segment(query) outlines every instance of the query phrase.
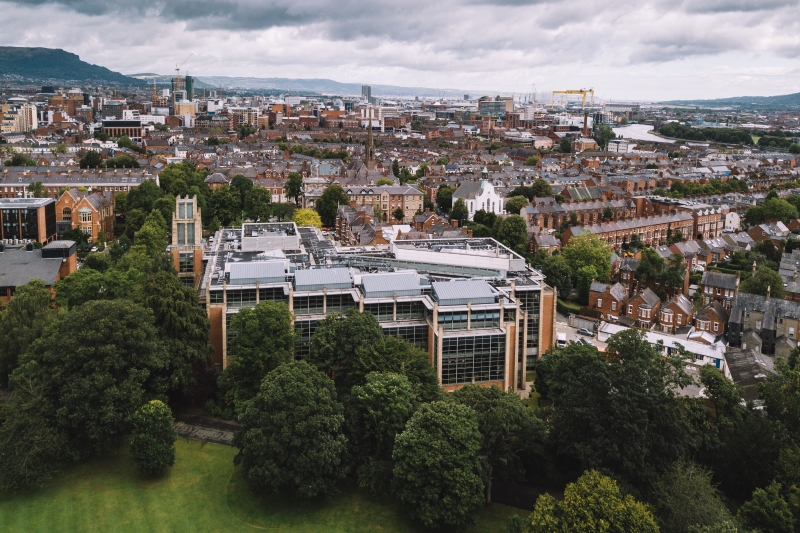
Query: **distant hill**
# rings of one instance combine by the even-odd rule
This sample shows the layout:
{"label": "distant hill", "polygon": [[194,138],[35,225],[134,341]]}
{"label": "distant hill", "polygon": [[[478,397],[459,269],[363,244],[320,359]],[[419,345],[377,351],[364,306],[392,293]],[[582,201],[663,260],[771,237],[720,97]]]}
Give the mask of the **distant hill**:
{"label": "distant hill", "polygon": [[[346,96],[351,95],[361,95],[361,84],[355,83],[346,83],[328,79],[259,78],[249,77],[208,76],[195,76],[195,88],[204,88],[242,89],[252,91],[263,91],[271,93],[322,94]],[[436,97],[444,95],[446,97],[461,97],[465,94],[484,95],[496,95],[497,91],[479,92],[457,89],[443,89],[419,87],[407,87],[388,85],[379,85],[371,84],[371,91],[374,96],[417,96]],[[136,73],[129,76],[152,83],[154,78],[158,84],[169,84],[171,76],[161,75],[150,73]]]}
{"label": "distant hill", "polygon": [[126,86],[135,85],[144,85],[143,81],[137,80],[100,66],[94,65],[81,60],[78,55],[59,49],[16,47],[0,47],[0,76],[10,79],[49,82],[54,81],[100,83],[122,85]]}
{"label": "distant hill", "polygon": [[701,107],[728,107],[746,110],[783,110],[800,109],[800,93],[793,93],[793,94],[770,96],[747,96],[726,98],[705,100],[684,100],[660,102],[664,104],[683,105],[693,105]]}

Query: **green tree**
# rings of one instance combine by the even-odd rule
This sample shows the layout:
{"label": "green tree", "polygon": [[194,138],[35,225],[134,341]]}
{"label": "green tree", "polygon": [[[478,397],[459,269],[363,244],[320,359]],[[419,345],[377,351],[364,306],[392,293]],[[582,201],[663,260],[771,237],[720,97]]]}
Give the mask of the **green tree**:
{"label": "green tree", "polygon": [[99,152],[94,150],[90,150],[79,160],[79,164],[80,168],[84,169],[91,168],[100,168],[103,164],[103,159]]}
{"label": "green tree", "polygon": [[377,180],[375,184],[379,187],[384,186],[390,186],[394,183],[391,179],[387,178],[381,178]]}
{"label": "green tree", "polygon": [[664,260],[656,250],[651,248],[646,248],[641,251],[641,256],[638,267],[635,272],[635,279],[646,285],[646,284],[653,283],[660,279],[664,266]]}
{"label": "green tree", "polygon": [[135,237],[135,233],[139,231],[144,224],[147,215],[142,209],[132,209],[126,213],[125,220],[125,228],[124,235],[130,240]]}
{"label": "green tree", "polygon": [[402,222],[405,217],[405,214],[402,208],[397,208],[393,213],[393,218],[399,222]]}
{"label": "green tree", "polygon": [[800,153],[800,144],[794,143],[789,146],[788,151],[788,152],[792,154],[796,154]]}
{"label": "green tree", "polygon": [[531,203],[523,196],[515,196],[506,201],[505,208],[506,212],[509,213],[519,215],[522,209]]}
{"label": "green tree", "polygon": [[788,505],[780,493],[781,487],[779,483],[773,482],[764,489],[758,488],[753,493],[752,499],[748,501],[739,509],[737,517],[748,530],[764,533],[794,533],[794,518]]}
{"label": "green tree", "polygon": [[754,206],[747,209],[743,218],[743,222],[750,226],[758,225],[767,221],[778,220],[785,222],[798,218],[798,208],[785,200],[777,198],[768,198],[762,206]]}
{"label": "green tree", "polygon": [[589,302],[590,292],[592,282],[596,280],[598,276],[596,269],[591,264],[580,268],[576,275],[576,285],[578,293],[578,302],[583,305],[588,305]]}
{"label": "green tree", "polygon": [[785,295],[783,280],[779,273],[767,267],[762,265],[756,271],[752,276],[740,284],[740,291],[765,296],[766,296],[769,289],[771,297],[778,299],[783,299]]}
{"label": "green tree", "polygon": [[563,248],[562,254],[572,269],[574,275],[584,266],[593,266],[597,274],[597,281],[602,282],[608,282],[610,279],[611,267],[611,258],[612,250],[609,244],[592,233],[584,233],[586,234],[571,238],[567,246]]}
{"label": "green tree", "polygon": [[683,368],[687,359],[694,356],[678,351],[667,357],[660,355],[640,331],[630,329],[614,335],[607,342],[606,353],[602,355],[595,350],[582,350],[568,344],[546,374],[546,391],[552,402],[550,444],[571,467],[583,470],[590,468],[603,468],[614,472],[627,482],[644,489],[651,487],[661,473],[690,450],[689,427],[682,413],[676,390],[689,384],[691,379]]}
{"label": "green tree", "polygon": [[193,369],[198,365],[209,363],[211,351],[209,343],[210,323],[207,313],[200,305],[196,290],[187,286],[172,272],[159,271],[148,275],[142,284],[141,293],[141,304],[153,313],[155,325],[168,353],[166,364],[158,373],[163,381],[161,387],[169,391],[181,391],[194,384]]}
{"label": "green tree", "polygon": [[238,191],[240,196],[240,208],[243,209],[245,200],[248,192],[253,189],[254,185],[252,180],[240,174],[236,174],[232,179],[229,186]]}
{"label": "green tree", "polygon": [[168,243],[167,228],[163,215],[158,210],[154,209],[147,217],[143,226],[134,234],[134,242],[138,245],[143,245],[147,249],[148,253],[152,258],[164,252]]}
{"label": "green tree", "polygon": [[691,526],[700,527],[709,526],[730,521],[732,517],[722,500],[720,492],[712,481],[712,472],[692,463],[677,462],[668,469],[655,484],[651,497],[660,519],[662,533],[685,533]]}
{"label": "green tree", "polygon": [[452,207],[452,195],[455,189],[447,185],[443,184],[438,187],[436,200],[438,207],[447,213]]}
{"label": "green tree", "polygon": [[125,148],[137,151],[139,150],[139,146],[132,141],[128,136],[121,136],[116,140],[118,147]]}
{"label": "green tree", "polygon": [[447,526],[460,526],[470,522],[483,503],[484,484],[481,477],[483,471],[479,456],[482,440],[475,414],[470,408],[451,402],[437,401],[420,407],[408,422],[404,431],[396,437],[393,458],[395,462],[393,485],[395,493],[410,511],[411,516],[428,527]]}
{"label": "green tree", "polygon": [[684,285],[684,280],[687,274],[686,265],[683,260],[683,256],[677,253],[673,253],[666,267],[663,272],[662,280],[665,285],[674,289],[681,289]]}
{"label": "green tree", "polygon": [[330,313],[320,322],[311,340],[310,351],[307,361],[335,380],[337,389],[343,395],[348,393],[353,385],[360,384],[368,371],[380,369],[374,368],[362,373],[357,355],[359,349],[365,350],[372,346],[382,345],[383,331],[375,316],[370,313],[362,313],[355,309],[349,309],[345,315]]}
{"label": "green tree", "polygon": [[32,159],[24,154],[20,153],[14,153],[10,159],[4,161],[4,166],[36,166],[36,161]]}
{"label": "green tree", "polygon": [[100,272],[104,272],[113,266],[112,258],[108,254],[100,252],[94,252],[88,254],[84,260],[84,264],[83,268],[91,269]]}
{"label": "green tree", "polygon": [[223,226],[228,226],[241,218],[241,196],[237,189],[224,185],[213,191],[210,200],[210,209]]}
{"label": "green tree", "polygon": [[231,361],[220,380],[221,391],[225,394],[227,403],[237,405],[255,396],[264,377],[279,366],[292,360],[295,347],[295,333],[292,314],[285,303],[264,300],[253,308],[242,308],[232,319],[228,330],[234,335],[229,342],[229,350]]}
{"label": "green tree", "polygon": [[530,192],[531,196],[529,200],[535,197],[540,198],[553,196],[552,188],[546,180],[542,178],[537,178],[530,187]]}
{"label": "green tree", "polygon": [[140,472],[146,475],[153,476],[161,473],[165,467],[174,465],[175,456],[174,443],[177,439],[172,414],[168,406],[158,400],[152,400],[138,409],[132,416],[132,435],[129,450]]}
{"label": "green tree", "polygon": [[566,297],[570,294],[572,288],[571,271],[566,261],[562,255],[549,255],[549,253],[538,267],[544,276],[547,283],[557,288],[559,296]]}
{"label": "green tree", "polygon": [[55,311],[51,308],[52,294],[46,288],[44,282],[39,279],[32,279],[26,284],[17,288],[13,297],[0,313],[0,385],[6,386],[10,375],[17,366],[20,359],[32,343],[40,337],[45,327],[54,317]]}
{"label": "green tree", "polygon": [[613,209],[612,211],[611,207],[606,207],[603,213],[603,220],[605,221],[609,221],[613,220],[614,216]]}
{"label": "green tree", "polygon": [[503,392],[495,385],[489,388],[473,384],[465,386],[454,393],[455,401],[470,408],[475,412],[482,441],[480,454],[488,467],[486,487],[486,501],[491,504],[492,479],[496,469],[502,468],[508,472],[519,474],[525,473],[520,461],[520,456],[523,452],[532,450],[538,444],[543,443],[546,431],[544,424],[514,391]]}
{"label": "green tree", "polygon": [[443,156],[438,158],[435,163],[437,165],[446,165],[449,163],[449,159],[448,158]]}
{"label": "green tree", "polygon": [[539,161],[539,157],[535,156],[530,156],[526,159],[525,164],[525,166],[535,166],[537,165]]}
{"label": "green tree", "polygon": [[138,186],[132,189],[128,193],[126,204],[126,215],[130,211],[137,209],[142,211],[146,214],[151,212],[156,201],[164,194],[154,180],[146,180]]}
{"label": "green tree", "polygon": [[572,151],[572,144],[569,138],[563,138],[559,145],[559,148],[562,153],[571,153]]}
{"label": "green tree", "polygon": [[271,215],[271,193],[269,189],[261,186],[253,186],[246,194],[244,201],[244,215],[254,221],[267,222]]}
{"label": "green tree", "polygon": [[33,343],[12,376],[15,381],[29,379],[39,383],[55,426],[67,434],[74,454],[83,457],[116,449],[130,429],[130,419],[135,410],[147,401],[164,392],[155,376],[165,366],[168,355],[153,323],[151,311],[126,300],[109,301],[92,301],[64,313],[46,327],[41,337]]}
{"label": "green tree", "polygon": [[31,194],[36,198],[46,198],[50,196],[40,181],[35,181],[30,184],[27,189],[29,194]]}
{"label": "green tree", "polygon": [[455,203],[452,208],[450,212],[450,220],[454,220],[458,221],[459,225],[463,225],[467,221],[469,217],[469,212],[465,203],[463,199],[459,198]]}
{"label": "green tree", "polygon": [[607,150],[609,141],[616,138],[616,135],[613,131],[611,127],[605,124],[601,124],[595,131],[594,138],[601,150]]}
{"label": "green tree", "polygon": [[103,162],[103,167],[108,168],[139,168],[139,164],[137,160],[129,155],[124,154],[108,159]]}
{"label": "green tree", "polygon": [[43,390],[43,385],[39,380],[27,375],[18,374],[12,381],[14,393],[8,401],[0,403],[0,493],[13,493],[28,489],[40,487],[58,473],[63,464],[74,458],[74,454],[70,448],[67,435],[53,424],[52,420],[54,408],[46,399]]}
{"label": "green tree", "polygon": [[524,218],[519,215],[512,215],[505,218],[498,219],[494,226],[493,230],[494,238],[512,250],[525,257],[527,256],[528,241],[527,226]]}
{"label": "green tree", "polygon": [[348,440],[353,454],[367,459],[357,468],[359,486],[366,488],[377,495],[386,494],[389,488],[392,468],[391,460],[395,437],[402,432],[415,407],[414,392],[411,384],[407,377],[401,374],[388,372],[372,372],[366,376],[366,384],[354,386],[351,392],[352,412]]}
{"label": "green tree", "polygon": [[323,223],[327,227],[332,227],[335,223],[339,205],[349,205],[349,198],[340,185],[336,184],[327,187],[317,201],[315,207],[321,218]]}
{"label": "green tree", "polygon": [[335,388],[329,379],[304,361],[283,364],[266,375],[256,396],[243,404],[239,418],[243,429],[235,434],[234,443],[240,450],[235,460],[243,467],[242,473],[254,492],[287,492],[298,498],[310,498],[335,492],[337,482],[345,477],[347,470],[343,461],[347,443],[342,431],[344,420],[342,405],[338,402]]}
{"label": "green tree", "polygon": [[579,532],[594,533],[627,533],[635,531],[639,533],[657,533],[659,529],[655,517],[646,505],[637,501],[629,494],[623,496],[615,480],[601,474],[594,470],[588,470],[574,483],[568,484],[564,492],[564,500],[558,501],[549,494],[545,493],[539,497],[524,529],[525,533]]}
{"label": "green tree", "polygon": [[800,443],[800,367],[797,363],[799,350],[795,349],[788,364],[779,360],[776,365],[778,372],[778,377],[763,383],[759,384],[759,397],[763,399],[766,407],[766,411],[769,418],[781,423],[794,441]]}
{"label": "green tree", "polygon": [[395,177],[399,177],[400,175],[400,170],[399,163],[397,159],[394,159],[392,163],[392,172]]}
{"label": "green tree", "polygon": [[141,272],[112,269],[101,272],[85,266],[55,284],[56,294],[56,302],[61,308],[72,309],[90,301],[103,300],[128,299],[133,297],[137,289],[138,284],[143,276]]}

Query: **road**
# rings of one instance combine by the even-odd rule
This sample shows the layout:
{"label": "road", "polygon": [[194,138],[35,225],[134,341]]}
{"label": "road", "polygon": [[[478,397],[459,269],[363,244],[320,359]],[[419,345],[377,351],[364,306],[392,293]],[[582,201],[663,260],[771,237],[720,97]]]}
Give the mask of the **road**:
{"label": "road", "polygon": [[569,326],[567,318],[563,314],[557,313],[556,332],[556,338],[558,337],[557,333],[566,333],[567,342],[573,342],[582,339],[590,340],[600,351],[605,351],[606,347],[606,343],[598,341],[596,336],[589,338],[578,334],[577,329]]}

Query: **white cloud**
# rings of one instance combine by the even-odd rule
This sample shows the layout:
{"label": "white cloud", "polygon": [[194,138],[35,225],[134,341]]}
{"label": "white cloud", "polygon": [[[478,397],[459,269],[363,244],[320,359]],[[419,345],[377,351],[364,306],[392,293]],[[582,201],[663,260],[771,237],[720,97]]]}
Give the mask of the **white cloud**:
{"label": "white cloud", "polygon": [[559,88],[595,87],[598,97],[648,99],[699,98],[796,92],[800,81],[794,61],[800,54],[800,9],[796,0],[734,0],[622,2],[601,4],[588,0],[473,0],[466,3],[455,0],[426,1],[352,0],[141,0],[133,3],[95,0],[21,0],[0,2],[5,27],[18,29],[0,34],[2,45],[58,47],[79,54],[82,59],[125,73],[152,71],[167,74],[192,51],[196,52],[185,68],[193,75],[324,78],[347,82],[501,91],[529,92],[534,82],[540,93]]}

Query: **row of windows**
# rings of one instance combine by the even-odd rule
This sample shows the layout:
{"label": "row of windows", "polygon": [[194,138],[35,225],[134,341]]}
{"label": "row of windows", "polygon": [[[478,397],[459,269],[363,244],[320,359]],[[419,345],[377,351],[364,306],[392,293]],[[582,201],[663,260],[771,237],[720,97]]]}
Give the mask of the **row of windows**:
{"label": "row of windows", "polygon": [[[227,289],[228,301],[228,307],[252,307],[256,305],[256,289]],[[285,295],[281,286],[277,288],[263,288],[259,289],[259,301],[275,301],[288,303],[288,296]],[[223,289],[209,291],[210,304],[223,304],[224,300]]]}
{"label": "row of windows", "polygon": [[505,335],[493,335],[489,336],[442,338],[442,352],[441,357],[442,385],[464,384],[503,380],[505,376]]}
{"label": "row of windows", "polygon": [[[473,311],[469,320],[469,327],[476,329],[496,328],[500,326],[500,310],[495,311]],[[468,326],[468,313],[465,311],[456,313],[439,313],[438,318],[438,325],[445,330],[466,330]]]}
{"label": "row of windows", "polygon": [[428,350],[428,338],[429,328],[427,324],[422,325],[389,327],[383,329],[384,334],[388,336],[394,336],[407,341],[412,344],[426,351]]}

